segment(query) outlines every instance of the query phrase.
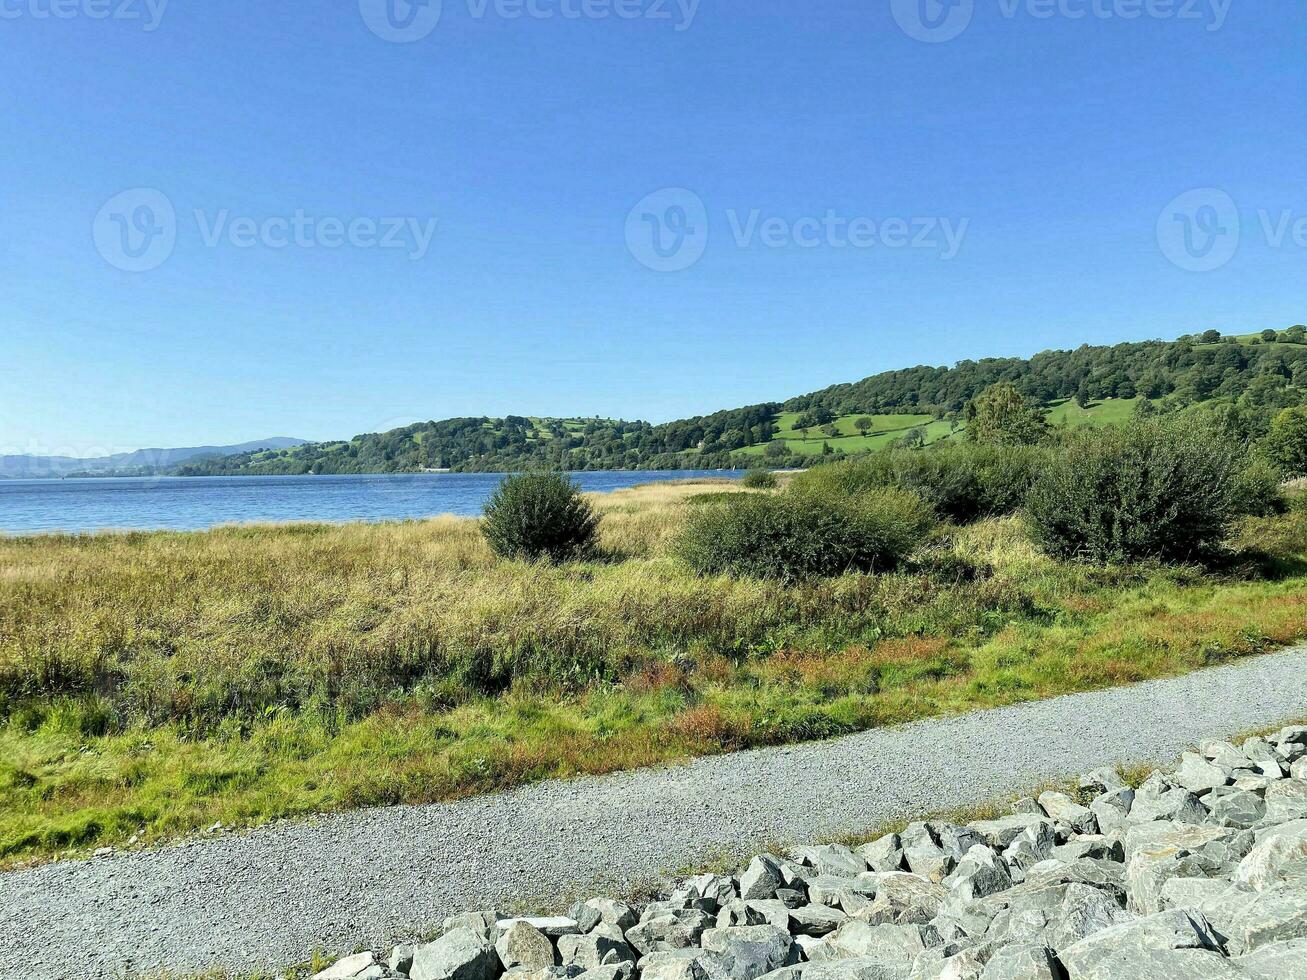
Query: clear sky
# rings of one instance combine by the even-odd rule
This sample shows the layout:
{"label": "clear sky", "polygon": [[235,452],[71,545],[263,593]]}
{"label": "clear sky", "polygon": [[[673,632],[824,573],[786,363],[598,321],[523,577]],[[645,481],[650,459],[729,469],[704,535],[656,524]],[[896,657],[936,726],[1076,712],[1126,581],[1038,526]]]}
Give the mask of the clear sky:
{"label": "clear sky", "polygon": [[1307,263],[1307,9],[1289,0],[959,0],[584,0],[343,0],[326,3],[255,0],[0,0],[0,364],[0,451],[74,453],[239,441],[277,434],[326,439],[463,414],[604,415],[658,421],[788,396],[895,367],[1215,329],[1244,331],[1304,322]]}

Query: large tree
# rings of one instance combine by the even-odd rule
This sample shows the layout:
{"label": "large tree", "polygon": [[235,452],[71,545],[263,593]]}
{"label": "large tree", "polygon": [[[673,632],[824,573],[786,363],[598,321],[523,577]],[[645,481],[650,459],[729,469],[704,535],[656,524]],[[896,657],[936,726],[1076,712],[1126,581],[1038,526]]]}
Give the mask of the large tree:
{"label": "large tree", "polygon": [[1011,445],[1034,445],[1045,438],[1049,427],[1042,411],[1028,403],[1012,382],[1000,382],[984,390],[966,406],[967,439],[976,442]]}

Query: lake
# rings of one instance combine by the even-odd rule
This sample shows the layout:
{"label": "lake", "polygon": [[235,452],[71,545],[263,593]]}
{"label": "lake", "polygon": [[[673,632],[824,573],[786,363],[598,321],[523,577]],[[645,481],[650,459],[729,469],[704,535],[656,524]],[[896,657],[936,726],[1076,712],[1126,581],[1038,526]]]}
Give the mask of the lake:
{"label": "lake", "polygon": [[[0,480],[0,533],[84,532],[108,529],[155,529],[198,530],[225,523],[382,521],[427,517],[440,514],[477,515],[504,474],[431,474],[308,476]],[[611,471],[572,474],[583,490],[605,492],[650,482],[699,477],[734,477],[729,471]]]}

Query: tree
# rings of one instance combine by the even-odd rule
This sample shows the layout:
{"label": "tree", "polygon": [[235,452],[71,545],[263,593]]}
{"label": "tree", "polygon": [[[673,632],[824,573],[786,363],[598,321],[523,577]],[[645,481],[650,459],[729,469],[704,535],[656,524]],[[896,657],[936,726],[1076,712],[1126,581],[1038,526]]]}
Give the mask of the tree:
{"label": "tree", "polygon": [[1273,420],[1269,431],[1263,442],[1263,447],[1268,458],[1288,477],[1307,476],[1307,406],[1283,409]]}
{"label": "tree", "polygon": [[970,441],[1008,445],[1033,445],[1043,440],[1047,434],[1049,426],[1040,410],[1028,404],[1012,382],[1001,382],[988,388],[968,404],[966,409],[967,437]]}
{"label": "tree", "polygon": [[1200,338],[1200,342],[1206,344],[1220,343],[1221,337],[1220,331],[1214,329],[1210,329],[1203,332]]}
{"label": "tree", "polygon": [[925,444],[925,430],[921,427],[913,427],[898,441],[898,445],[904,448],[913,449],[919,448]]}
{"label": "tree", "polygon": [[773,459],[789,455],[790,451],[788,445],[782,440],[775,440],[767,444],[764,450],[764,456]]}
{"label": "tree", "polygon": [[1274,342],[1277,337],[1276,331],[1268,328],[1262,331],[1260,335],[1261,339],[1266,342]]}
{"label": "tree", "polygon": [[837,437],[838,432],[837,428],[832,424],[828,424],[821,426],[820,431],[829,438]]}
{"label": "tree", "polygon": [[872,418],[868,416],[861,416],[854,423],[855,428],[861,433],[865,435],[873,426],[874,422]]}

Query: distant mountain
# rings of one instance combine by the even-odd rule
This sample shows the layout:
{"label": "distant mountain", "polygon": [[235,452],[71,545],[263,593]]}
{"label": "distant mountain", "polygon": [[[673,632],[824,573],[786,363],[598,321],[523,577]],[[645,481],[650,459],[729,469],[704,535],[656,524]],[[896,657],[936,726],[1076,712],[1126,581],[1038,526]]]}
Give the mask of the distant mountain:
{"label": "distant mountain", "polygon": [[93,458],[21,455],[0,456],[0,478],[42,478],[72,476],[147,475],[173,469],[185,463],[205,459],[213,459],[267,449],[284,450],[305,444],[305,440],[286,437],[272,437],[234,445],[141,450]]}

